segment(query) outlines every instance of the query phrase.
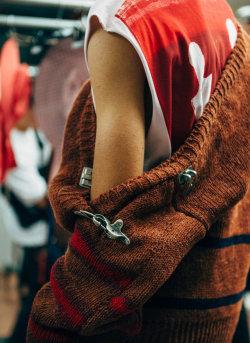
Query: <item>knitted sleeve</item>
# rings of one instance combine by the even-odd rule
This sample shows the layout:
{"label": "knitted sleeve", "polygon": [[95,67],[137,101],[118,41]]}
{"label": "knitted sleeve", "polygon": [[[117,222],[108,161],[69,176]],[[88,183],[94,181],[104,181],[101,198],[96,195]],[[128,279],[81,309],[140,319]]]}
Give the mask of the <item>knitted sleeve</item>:
{"label": "knitted sleeve", "polygon": [[94,109],[91,96],[91,90],[90,83],[88,80],[83,86],[73,105],[67,121],[64,138],[62,158],[58,173],[49,185],[49,197],[54,213],[56,221],[66,230],[73,231],[75,218],[73,212],[80,209],[85,197],[89,197],[88,191],[78,186],[83,166],[92,167],[94,149],[95,135],[95,118]]}
{"label": "knitted sleeve", "polygon": [[[73,107],[66,129],[62,163],[58,174],[50,186],[50,197],[57,219],[63,227],[74,231],[65,255],[58,259],[52,269],[50,280],[38,293],[33,304],[28,330],[27,343],[112,342],[125,342],[128,336],[137,334],[140,330],[142,321],[141,312],[142,307],[159,289],[162,285],[167,283],[180,263],[192,248],[209,232],[211,225],[243,198],[246,192],[249,179],[249,131],[249,94],[248,90],[250,70],[249,53],[249,40],[240,32],[237,43],[220,80],[208,104],[202,117],[196,124],[190,136],[182,147],[174,154],[172,158],[139,177],[128,180],[103,194],[93,201],[89,201],[89,190],[82,190],[78,185],[81,172],[83,166],[92,166],[95,126],[95,117],[91,101],[89,82],[82,90]],[[197,183],[190,173],[190,165],[198,173]],[[83,217],[74,215],[75,210],[82,211]],[[120,239],[112,239],[118,231]],[[235,122],[235,112],[239,117]],[[129,240],[124,239],[123,233]]]}

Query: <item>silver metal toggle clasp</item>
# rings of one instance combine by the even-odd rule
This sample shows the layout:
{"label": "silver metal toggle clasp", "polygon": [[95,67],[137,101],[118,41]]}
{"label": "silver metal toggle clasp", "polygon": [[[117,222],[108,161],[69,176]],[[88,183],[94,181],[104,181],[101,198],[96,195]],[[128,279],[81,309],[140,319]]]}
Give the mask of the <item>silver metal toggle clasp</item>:
{"label": "silver metal toggle clasp", "polygon": [[187,196],[190,192],[192,188],[195,184],[197,180],[197,173],[193,168],[191,165],[190,167],[183,172],[178,175],[178,180],[179,184],[183,184],[187,182],[188,182],[188,187],[186,193]]}
{"label": "silver metal toggle clasp", "polygon": [[130,239],[124,234],[123,234],[121,230],[123,226],[123,220],[119,219],[113,224],[111,224],[109,220],[102,215],[100,214],[93,214],[89,212],[81,210],[79,211],[75,211],[74,213],[92,220],[94,224],[98,227],[102,228],[110,239],[118,239],[120,240],[127,245],[131,244],[130,243]]}
{"label": "silver metal toggle clasp", "polygon": [[92,176],[92,168],[88,167],[84,167],[82,171],[81,177],[80,179],[79,186],[83,187],[84,188],[91,188]]}

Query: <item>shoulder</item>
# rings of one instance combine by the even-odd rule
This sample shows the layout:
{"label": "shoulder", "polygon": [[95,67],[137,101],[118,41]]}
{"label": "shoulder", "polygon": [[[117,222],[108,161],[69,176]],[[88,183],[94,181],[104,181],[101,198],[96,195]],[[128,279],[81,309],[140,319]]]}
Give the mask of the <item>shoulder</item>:
{"label": "shoulder", "polygon": [[86,27],[85,40],[85,55],[89,40],[93,33],[97,29],[99,25],[104,31],[116,33],[123,35],[125,29],[124,25],[118,16],[119,12],[123,10],[124,4],[128,0],[97,0],[93,5],[90,10],[88,16]]}

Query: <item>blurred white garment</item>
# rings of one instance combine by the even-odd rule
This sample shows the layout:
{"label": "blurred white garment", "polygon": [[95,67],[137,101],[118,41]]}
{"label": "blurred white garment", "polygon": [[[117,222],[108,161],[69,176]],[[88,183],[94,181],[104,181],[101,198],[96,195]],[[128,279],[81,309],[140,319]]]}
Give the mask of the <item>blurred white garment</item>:
{"label": "blurred white garment", "polygon": [[[11,141],[16,160],[17,167],[10,171],[6,177],[5,186],[15,194],[25,205],[30,206],[35,204],[45,196],[47,191],[47,186],[46,182],[37,169],[47,164],[51,156],[52,149],[50,144],[42,132],[38,131],[39,137],[42,143],[42,149],[39,145],[34,128],[30,128],[25,131],[20,131],[16,129],[12,130],[11,135]],[[0,211],[3,223],[13,242],[25,247],[38,247],[46,244],[48,236],[48,225],[46,221],[41,220],[31,225],[27,228],[23,228],[19,222],[18,218],[13,208],[4,195],[0,192]]]}

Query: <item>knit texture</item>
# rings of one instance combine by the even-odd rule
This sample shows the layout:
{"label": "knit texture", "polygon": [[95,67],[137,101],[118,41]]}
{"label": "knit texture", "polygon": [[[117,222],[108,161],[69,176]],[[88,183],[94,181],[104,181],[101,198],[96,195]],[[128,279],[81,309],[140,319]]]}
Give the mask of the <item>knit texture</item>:
{"label": "knit texture", "polygon": [[[240,27],[237,42],[213,94],[201,118],[195,125],[190,136],[179,150],[167,161],[139,177],[128,180],[103,194],[93,201],[89,201],[89,191],[78,186],[83,166],[92,167],[95,139],[95,116],[89,83],[85,84],[74,104],[66,127],[62,160],[59,172],[50,185],[49,194],[56,218],[62,227],[73,232],[66,254],[58,260],[52,268],[50,282],[43,287],[37,295],[33,305],[28,330],[27,342],[67,343],[72,342],[133,342],[137,343],[172,342],[230,342],[238,320],[250,259],[249,193],[248,189],[249,175],[249,108],[250,40]],[[84,210],[105,215],[112,223],[119,218],[124,221],[123,231],[131,240],[130,246],[108,239],[105,233],[88,219],[78,218],[72,212],[76,210]],[[190,195],[186,196],[187,184],[179,185],[178,175],[192,165],[199,177]]]}

